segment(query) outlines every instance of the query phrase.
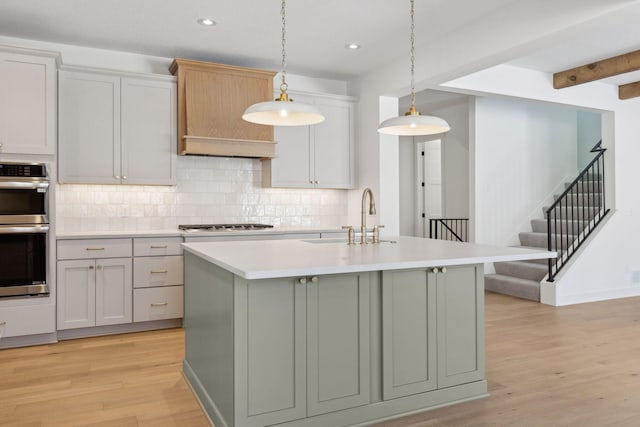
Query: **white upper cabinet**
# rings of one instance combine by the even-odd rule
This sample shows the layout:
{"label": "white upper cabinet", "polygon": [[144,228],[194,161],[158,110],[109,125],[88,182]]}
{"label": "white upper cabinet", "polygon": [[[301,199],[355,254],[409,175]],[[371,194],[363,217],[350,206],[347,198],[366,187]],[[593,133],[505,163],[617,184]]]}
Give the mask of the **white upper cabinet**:
{"label": "white upper cabinet", "polygon": [[175,169],[177,145],[176,124],[176,86],[174,78],[161,76],[128,76],[118,74],[69,70],[61,70],[59,74],[59,181],[71,183],[175,185]]}
{"label": "white upper cabinet", "polygon": [[51,155],[55,154],[56,128],[56,62],[59,55],[55,53],[17,49],[0,49],[0,153],[17,154],[38,154]]}
{"label": "white upper cabinet", "polygon": [[354,163],[354,139],[353,135],[354,121],[354,109],[352,100],[345,97],[291,94],[295,102],[315,104],[325,116],[325,121],[317,125],[307,126],[274,127],[274,138],[276,142],[276,157],[269,160],[263,160],[263,185],[275,187],[353,189]]}

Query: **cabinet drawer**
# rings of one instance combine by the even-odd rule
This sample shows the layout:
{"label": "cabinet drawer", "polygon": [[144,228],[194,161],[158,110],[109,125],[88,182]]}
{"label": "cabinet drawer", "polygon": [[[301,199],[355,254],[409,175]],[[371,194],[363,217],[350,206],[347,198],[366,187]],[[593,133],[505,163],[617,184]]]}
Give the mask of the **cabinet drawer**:
{"label": "cabinet drawer", "polygon": [[133,245],[133,250],[134,256],[154,256],[177,255],[182,255],[182,250],[181,245],[182,241],[182,237],[161,237],[157,238],[154,237],[150,238],[134,238]]}
{"label": "cabinet drawer", "polygon": [[134,258],[134,288],[183,285],[183,257],[179,255],[177,256],[155,257],[138,257]]}
{"label": "cabinet drawer", "polygon": [[134,289],[134,322],[151,321],[164,319],[183,318],[183,286],[171,286],[169,287]]}
{"label": "cabinet drawer", "polygon": [[128,238],[120,239],[89,239],[67,240],[58,240],[57,245],[57,260],[74,259],[114,258],[121,257],[131,257],[132,253],[132,241]]}
{"label": "cabinet drawer", "polygon": [[55,332],[55,305],[48,305],[19,306],[11,307],[0,307],[0,338],[5,338],[18,336],[22,336]]}

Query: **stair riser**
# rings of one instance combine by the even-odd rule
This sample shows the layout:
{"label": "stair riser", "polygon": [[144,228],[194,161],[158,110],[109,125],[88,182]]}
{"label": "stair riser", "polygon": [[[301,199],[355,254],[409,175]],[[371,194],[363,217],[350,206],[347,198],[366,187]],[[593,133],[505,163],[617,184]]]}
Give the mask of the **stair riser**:
{"label": "stair riser", "polygon": [[501,262],[497,263],[494,263],[496,273],[503,275],[516,277],[528,280],[539,281],[543,279],[547,272],[547,270],[543,265],[527,262]]}
{"label": "stair riser", "polygon": [[534,301],[540,301],[540,294],[539,285],[524,286],[512,283],[507,280],[504,280],[500,278],[495,278],[488,274],[485,278],[485,289],[494,292],[513,296]]}
{"label": "stair riser", "polygon": [[[590,192],[598,192],[604,187],[603,181],[595,180],[585,180],[576,184],[576,188],[581,189],[581,192],[583,188],[585,192],[589,191]],[[565,183],[564,187],[565,189],[570,187],[572,183]]]}
{"label": "stair riser", "polygon": [[[548,240],[546,235],[536,235],[534,236],[528,233],[520,233],[519,237],[522,245],[526,246],[544,248],[548,248]],[[574,236],[569,237],[552,235],[552,244],[554,245],[559,244],[560,249],[565,249],[572,243],[575,238]]]}
{"label": "stair riser", "polygon": [[[584,193],[574,193],[565,196],[565,198],[562,202],[564,205],[565,201],[572,205],[597,206],[601,204],[602,194]],[[554,201],[559,199],[559,195],[554,195]]]}
{"label": "stair riser", "polygon": [[[555,209],[551,212],[551,216],[552,220],[565,220],[570,221],[587,220],[591,220],[597,215],[600,210],[593,208],[571,207],[572,206],[567,207],[563,207]],[[543,215],[545,219],[547,216],[546,208],[543,208]]]}

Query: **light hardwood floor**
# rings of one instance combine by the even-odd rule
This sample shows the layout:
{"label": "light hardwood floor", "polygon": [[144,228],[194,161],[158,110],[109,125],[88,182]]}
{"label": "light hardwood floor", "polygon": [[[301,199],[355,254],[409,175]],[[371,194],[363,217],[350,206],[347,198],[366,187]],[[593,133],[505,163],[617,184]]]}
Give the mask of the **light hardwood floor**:
{"label": "light hardwood floor", "polygon": [[[487,292],[486,310],[487,372],[491,397],[426,412],[379,424],[388,427],[447,426],[640,426],[640,297],[556,308]],[[184,335],[181,329],[67,341],[52,345],[0,351],[0,425],[28,427],[53,426],[132,427],[136,426],[181,427],[205,427],[209,425],[181,375]]]}

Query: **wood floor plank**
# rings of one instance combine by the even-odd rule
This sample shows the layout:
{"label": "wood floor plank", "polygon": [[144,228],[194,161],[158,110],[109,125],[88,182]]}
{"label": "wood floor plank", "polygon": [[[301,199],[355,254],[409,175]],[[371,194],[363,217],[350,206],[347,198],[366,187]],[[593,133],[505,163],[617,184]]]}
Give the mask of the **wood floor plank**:
{"label": "wood floor plank", "polygon": [[[532,427],[562,426],[635,427],[640,425],[640,297],[563,307],[552,307],[487,292],[486,303],[487,374],[490,397],[421,413],[379,424],[388,427]],[[0,427],[209,427],[208,422],[181,374],[184,351],[184,333],[182,329],[167,330],[65,341],[56,344],[17,349],[0,350]]]}

